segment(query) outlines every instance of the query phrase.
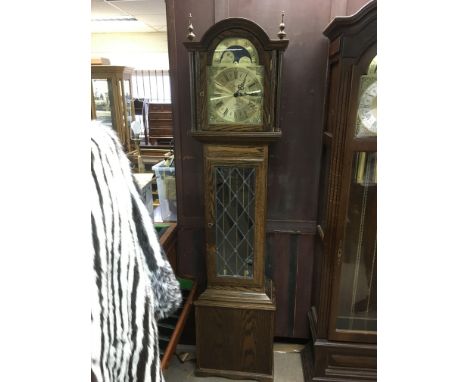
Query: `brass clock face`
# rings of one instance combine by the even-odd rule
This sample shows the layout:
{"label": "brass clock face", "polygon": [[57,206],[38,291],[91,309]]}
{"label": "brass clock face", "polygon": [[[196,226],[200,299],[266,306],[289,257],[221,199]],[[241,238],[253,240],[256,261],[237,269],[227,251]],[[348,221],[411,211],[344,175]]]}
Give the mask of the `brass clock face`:
{"label": "brass clock face", "polygon": [[210,79],[208,107],[210,124],[218,124],[229,123],[251,125],[258,125],[262,123],[263,87],[263,68],[257,67],[250,68],[246,67],[228,66],[230,67],[210,67],[209,74]]}
{"label": "brass clock face", "polygon": [[358,108],[358,117],[360,121],[363,128],[367,130],[370,135],[377,135],[377,81],[374,81],[365,89],[361,96]]}
{"label": "brass clock face", "polygon": [[263,113],[263,93],[264,73],[263,66],[258,65],[259,59],[256,48],[247,38],[226,38],[219,43],[213,53],[212,65],[207,67],[208,85],[208,124],[221,124],[261,125]]}
{"label": "brass clock face", "polygon": [[377,136],[377,57],[376,55],[369,65],[367,74],[361,76],[360,82],[359,99],[356,126],[356,137]]}

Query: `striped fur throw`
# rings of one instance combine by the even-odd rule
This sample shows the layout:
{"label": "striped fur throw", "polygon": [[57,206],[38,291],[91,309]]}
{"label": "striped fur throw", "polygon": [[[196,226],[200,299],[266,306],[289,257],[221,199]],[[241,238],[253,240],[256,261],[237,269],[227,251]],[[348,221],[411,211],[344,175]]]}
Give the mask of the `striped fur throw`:
{"label": "striped fur throw", "polygon": [[165,317],[177,308],[182,300],[179,284],[165,255],[160,246],[150,217],[131,173],[129,162],[116,135],[111,129],[96,122],[91,122],[91,159],[92,207],[91,213],[92,235],[92,266],[93,270],[91,322],[92,330],[91,380],[99,382],[123,382],[164,381],[160,368],[157,325],[156,320]]}

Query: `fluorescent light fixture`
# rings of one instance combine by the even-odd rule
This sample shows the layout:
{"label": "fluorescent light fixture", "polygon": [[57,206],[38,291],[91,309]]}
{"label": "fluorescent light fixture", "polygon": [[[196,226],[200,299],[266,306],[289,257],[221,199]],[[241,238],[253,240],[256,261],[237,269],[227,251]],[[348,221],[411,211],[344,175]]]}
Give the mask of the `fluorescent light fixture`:
{"label": "fluorescent light fixture", "polygon": [[118,16],[120,17],[104,18],[99,18],[91,19],[92,22],[108,22],[127,21],[137,21],[137,19],[131,16]]}
{"label": "fluorescent light fixture", "polygon": [[91,32],[94,33],[131,32],[153,32],[154,28],[149,27],[149,26],[132,16],[116,16],[112,17],[102,18],[97,18],[91,19]]}

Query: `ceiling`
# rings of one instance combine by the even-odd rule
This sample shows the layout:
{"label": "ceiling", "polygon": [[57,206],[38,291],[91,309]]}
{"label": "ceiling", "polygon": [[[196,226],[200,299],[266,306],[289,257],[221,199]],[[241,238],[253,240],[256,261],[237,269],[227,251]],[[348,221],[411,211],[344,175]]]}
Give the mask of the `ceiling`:
{"label": "ceiling", "polygon": [[139,32],[167,32],[165,0],[91,0],[91,33]]}

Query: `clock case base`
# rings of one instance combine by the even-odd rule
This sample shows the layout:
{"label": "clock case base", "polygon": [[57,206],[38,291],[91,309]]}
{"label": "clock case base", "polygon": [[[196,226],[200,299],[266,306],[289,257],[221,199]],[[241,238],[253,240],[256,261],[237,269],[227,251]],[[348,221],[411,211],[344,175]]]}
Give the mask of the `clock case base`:
{"label": "clock case base", "polygon": [[377,381],[377,345],[370,344],[350,343],[330,341],[323,339],[318,339],[313,342],[308,344],[309,349],[305,349],[301,354],[304,367],[312,370],[304,371],[304,378],[305,382],[348,382]]}
{"label": "clock case base", "polygon": [[271,382],[274,380],[272,375],[255,374],[246,372],[230,371],[223,370],[205,369],[196,369],[194,374],[198,377],[220,377],[232,379],[245,380],[250,380],[250,379],[262,382]]}
{"label": "clock case base", "polygon": [[305,382],[346,382],[369,381],[377,381],[377,344],[366,344],[354,342],[334,341],[324,338],[320,338],[318,332],[317,311],[313,306],[308,313],[308,318],[313,341],[309,342],[301,353]]}
{"label": "clock case base", "polygon": [[234,379],[251,379],[261,381],[273,381],[273,352],[274,318],[276,307],[273,284],[268,279],[266,292],[254,292],[242,288],[230,290],[209,287],[199,298],[195,303],[197,346],[197,367],[195,372],[197,376],[216,376]]}

